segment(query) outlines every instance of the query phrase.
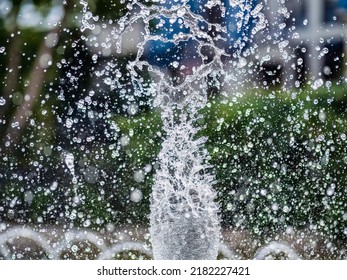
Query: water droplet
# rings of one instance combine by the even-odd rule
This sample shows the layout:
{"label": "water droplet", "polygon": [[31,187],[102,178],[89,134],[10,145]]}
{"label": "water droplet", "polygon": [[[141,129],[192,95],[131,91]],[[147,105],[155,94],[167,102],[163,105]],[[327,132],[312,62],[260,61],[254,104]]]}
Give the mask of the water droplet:
{"label": "water droplet", "polygon": [[135,171],[134,174],[134,180],[139,183],[144,181],[145,177],[145,175],[143,171],[141,170],[137,170],[139,171]]}
{"label": "water droplet", "polygon": [[279,29],[283,29],[287,26],[286,25],[285,23],[281,23],[280,25],[279,23]]}
{"label": "water droplet", "polygon": [[100,239],[97,240],[97,244],[100,246],[104,244],[104,240],[100,238]]}
{"label": "water droplet", "polygon": [[299,33],[295,32],[294,34],[293,32],[292,38],[295,39],[300,39],[300,37]]}
{"label": "water droplet", "polygon": [[71,153],[65,153],[65,162],[68,168],[73,175],[74,173],[74,155]]}
{"label": "water droplet", "polygon": [[58,183],[57,182],[53,182],[50,187],[50,190],[53,191],[57,189],[58,185]]}
{"label": "water droplet", "polygon": [[140,107],[136,104],[132,104],[128,106],[127,113],[130,115],[134,115],[138,112],[139,108]]}
{"label": "water droplet", "polygon": [[323,71],[324,74],[328,76],[332,74],[331,68],[328,66],[324,66]]}
{"label": "water droplet", "polygon": [[281,42],[278,44],[279,49],[284,49],[287,45],[288,47],[289,41],[288,40],[285,40]]}
{"label": "water droplet", "polygon": [[172,61],[172,65],[174,68],[178,68],[179,66],[179,62],[175,61],[173,63]]}
{"label": "water droplet", "polygon": [[245,67],[247,64],[247,62],[246,58],[241,57],[238,62],[238,67],[241,68]]}
{"label": "water droplet", "polygon": [[0,106],[2,106],[6,104],[6,101],[1,95],[0,100]]}
{"label": "water droplet", "polygon": [[67,118],[65,124],[67,128],[71,128],[73,124],[73,120],[71,118]]}
{"label": "water droplet", "polygon": [[89,227],[91,225],[91,221],[88,219],[84,221],[83,224],[84,227]]}
{"label": "water droplet", "polygon": [[139,203],[142,199],[143,198],[143,194],[141,190],[137,189],[136,189],[132,191],[130,195],[130,200],[135,203]]}
{"label": "water droplet", "polygon": [[266,62],[271,60],[271,56],[270,55],[266,55],[262,57],[261,62],[261,63]]}
{"label": "water droplet", "polygon": [[34,198],[34,195],[32,191],[26,191],[24,194],[24,201],[30,205],[32,202]]}
{"label": "water droplet", "polygon": [[78,251],[78,247],[75,243],[72,247],[71,245],[71,250],[74,254],[75,253]]}
{"label": "water droplet", "polygon": [[151,172],[152,168],[152,165],[151,164],[147,164],[144,169],[145,172],[147,173]]}
{"label": "water droplet", "polygon": [[144,239],[147,240],[151,239],[150,238],[150,234],[149,233],[145,233],[144,235]]}
{"label": "water droplet", "polygon": [[279,207],[277,203],[273,203],[271,208],[272,208],[273,211],[278,211]]}
{"label": "water droplet", "polygon": [[320,111],[318,117],[321,122],[325,122],[326,118],[326,113],[324,111]]}
{"label": "water droplet", "polygon": [[122,147],[123,145],[123,147],[128,145],[130,144],[130,140],[129,136],[125,135],[123,135],[120,139],[120,143]]}
{"label": "water droplet", "polygon": [[19,127],[19,122],[13,122],[11,125],[12,128]]}
{"label": "water droplet", "polygon": [[323,79],[319,79],[315,80],[312,86],[313,89],[316,90],[324,85],[324,83]]}
{"label": "water droplet", "polygon": [[187,10],[183,7],[184,8],[179,8],[177,11],[177,16],[179,17],[183,17],[185,15],[186,11]]}
{"label": "water droplet", "polygon": [[333,196],[335,192],[336,185],[335,184],[331,184],[326,191],[327,196]]}
{"label": "water droplet", "polygon": [[176,14],[172,14],[172,15],[169,21],[171,23],[169,24],[174,24],[176,22],[177,18]]}

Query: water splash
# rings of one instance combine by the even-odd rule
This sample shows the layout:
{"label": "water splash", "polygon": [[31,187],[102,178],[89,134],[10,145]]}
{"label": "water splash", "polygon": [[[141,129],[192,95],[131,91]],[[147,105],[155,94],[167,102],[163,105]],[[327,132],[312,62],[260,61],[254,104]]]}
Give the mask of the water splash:
{"label": "water splash", "polygon": [[[7,229],[4,233],[0,231],[0,259],[20,259],[27,258],[34,259],[38,257],[44,256],[49,259],[59,260],[60,259],[77,259],[89,257],[101,260],[114,259],[117,255],[125,252],[134,251],[153,259],[153,253],[150,247],[144,241],[133,241],[133,235],[127,237],[120,233],[112,235],[111,239],[103,234],[84,229],[80,230],[75,229],[67,231],[61,231],[61,229],[51,228],[40,229],[33,227],[15,226]],[[300,258],[294,250],[284,243],[276,242],[273,242],[258,249],[254,259],[263,259],[270,255],[285,253],[288,258],[293,259]],[[218,253],[222,255],[224,259],[242,259],[242,257],[226,244],[221,242],[218,249]],[[96,249],[95,254],[88,255],[92,248]],[[82,246],[88,242],[88,248]],[[84,253],[80,254],[83,247]]]}
{"label": "water splash", "polygon": [[274,256],[279,255],[283,253],[289,258],[287,259],[296,260],[301,259],[299,255],[292,248],[286,244],[279,242],[274,241],[261,248],[256,252],[254,259],[261,260],[272,258]]}
{"label": "water splash", "polygon": [[[262,12],[264,5],[259,3],[254,7],[254,1],[231,1],[229,5],[239,11],[233,16],[236,20],[234,29],[243,35],[234,40],[230,39],[228,27],[221,23],[211,22],[196,11],[189,1],[174,2],[170,1],[155,1],[149,5],[144,5],[133,0],[127,4],[128,12],[119,19],[111,34],[116,52],[121,54],[124,50],[122,42],[126,33],[130,32],[135,24],[141,23],[143,27],[143,40],[137,43],[137,52],[133,55],[134,59],[126,63],[126,75],[119,72],[120,68],[116,57],[108,66],[110,71],[98,72],[110,89],[126,93],[126,87],[131,87],[134,96],[150,96],[153,101],[152,106],[160,109],[165,137],[157,160],[160,166],[156,172],[151,198],[151,211],[150,220],[154,257],[160,259],[216,259],[220,232],[218,213],[218,205],[215,201],[216,194],[213,189],[214,179],[212,168],[208,163],[209,156],[205,148],[206,138],[198,138],[198,122],[201,117],[199,111],[207,105],[207,94],[214,86],[220,93],[225,86],[244,85],[243,79],[248,72],[251,76],[262,65],[271,61],[270,48],[266,49],[266,55],[262,56],[253,53],[257,45],[245,48],[258,32],[265,29],[269,23]],[[178,48],[193,41],[195,64],[188,72],[186,62],[175,56],[170,66],[175,71],[171,76],[167,74],[167,69],[162,69],[148,59],[148,48],[153,41],[163,45],[168,44]],[[290,42],[282,37],[274,41],[279,58],[286,63],[292,59]],[[201,4],[207,9],[219,6],[221,17],[231,16],[222,1],[208,1]],[[171,34],[156,32],[166,24],[179,26],[181,32]],[[139,109],[136,104],[128,107],[127,113],[131,116],[137,114]],[[85,20],[94,19],[83,0]],[[143,73],[150,73],[150,82],[144,82]],[[125,87],[123,79],[124,75],[129,78]],[[259,60],[258,66],[254,66],[254,57]],[[232,41],[233,52],[227,51]],[[277,203],[273,210],[278,211]],[[285,27],[279,25],[280,31]],[[237,91],[234,95],[241,96]],[[141,182],[142,178],[134,181]],[[266,89],[267,82],[263,82]],[[321,86],[318,82],[315,87]]]}
{"label": "water splash", "polygon": [[[14,254],[12,254],[10,248],[5,244],[9,241],[14,239],[25,238],[29,239],[37,243],[42,249],[47,256],[48,258],[52,259],[54,256],[54,251],[49,242],[48,239],[43,236],[35,231],[29,228],[18,227],[14,227],[10,229],[9,229],[5,232],[0,234],[0,255],[1,255],[6,258],[4,259],[9,259],[14,258]],[[13,248],[17,248],[14,245]]]}
{"label": "water splash", "polygon": [[[224,50],[218,47],[216,38],[201,30],[201,24],[220,32],[226,32],[226,28],[219,24],[211,23],[192,11],[186,0],[179,5],[155,5],[147,6],[137,3],[138,13],[125,15],[119,22],[119,28],[114,35],[122,39],[122,35],[135,21],[142,20],[145,24],[145,40],[139,44],[136,59],[127,65],[133,86],[141,91],[151,91],[155,94],[154,105],[160,109],[166,137],[162,144],[162,148],[158,156],[158,162],[160,167],[157,171],[151,197],[150,231],[152,238],[153,251],[155,259],[216,259],[218,252],[220,233],[220,228],[218,214],[218,206],[215,200],[216,195],[212,187],[215,178],[211,172],[211,167],[206,161],[208,154],[204,148],[205,138],[197,138],[196,120],[200,117],[198,111],[207,104],[207,92],[211,79],[217,82],[224,70],[221,56],[227,56]],[[180,82],[167,78],[162,70],[154,67],[147,61],[142,59],[147,43],[154,40],[177,45],[192,39],[197,45],[197,56],[202,63]],[[152,33],[146,24],[155,19],[164,19],[173,24],[177,21],[177,16],[181,19],[180,24],[190,31],[170,38]],[[143,87],[142,79],[138,72],[146,68],[159,80],[147,89]],[[209,49],[213,54],[210,58],[203,53],[203,48]],[[172,67],[179,68],[181,63],[174,61]],[[121,39],[117,46],[120,52]]]}
{"label": "water splash", "polygon": [[[164,126],[165,137],[158,158],[159,168],[155,176],[155,182],[152,190],[150,222],[154,257],[158,259],[216,259],[219,245],[220,229],[218,214],[218,205],[215,201],[216,195],[213,189],[214,178],[212,168],[206,160],[210,157],[204,147],[206,139],[197,136],[199,130],[197,122],[200,118],[199,110],[206,106],[209,88],[215,87],[220,90],[224,82],[235,81],[235,74],[228,74],[225,63],[226,58],[230,57],[223,43],[229,35],[227,26],[220,23],[211,22],[196,11],[189,1],[174,2],[168,1],[164,2],[156,1],[150,5],[144,5],[136,1],[127,4],[128,12],[118,20],[117,27],[112,32],[117,53],[122,53],[122,40],[126,33],[138,22],[143,23],[143,40],[137,44],[137,52],[134,60],[128,62],[126,66],[135,95],[153,96],[153,106],[159,108]],[[179,73],[171,77],[166,75],[166,70],[156,66],[146,59],[146,50],[152,41],[179,47],[189,42],[194,44],[196,65],[185,74],[181,75],[187,67],[182,61],[172,61],[171,66]],[[258,5],[252,12],[252,5],[240,0],[239,6],[232,2],[231,8],[238,7],[236,28],[238,32],[242,32],[244,26],[248,26],[251,19],[259,19],[260,24],[265,24],[265,19],[261,12],[262,6]],[[226,8],[222,1],[208,1],[203,5],[208,9],[220,7],[221,17],[227,16]],[[117,75],[104,78],[111,89],[124,87]],[[159,32],[163,24],[177,25],[182,32],[170,34]],[[245,39],[234,40],[233,45],[239,57],[248,36],[244,36]],[[153,79],[153,83],[145,84],[141,72],[148,71]],[[84,19],[93,18],[83,0]],[[257,23],[252,34],[264,28]],[[245,65],[243,61],[234,61],[235,65]],[[113,68],[117,69],[117,61],[113,61]],[[86,19],[82,24],[86,27]],[[153,22],[155,25],[153,33]]]}
{"label": "water splash", "polygon": [[215,193],[212,188],[214,178],[210,171],[211,166],[204,162],[208,156],[207,151],[203,149],[206,138],[193,139],[198,129],[193,127],[192,121],[182,114],[180,123],[173,126],[166,126],[167,137],[162,144],[162,149],[158,157],[160,167],[155,176],[155,183],[153,187],[151,201],[151,230],[154,259],[216,259],[218,251],[220,232],[218,213],[218,206],[215,200]]}
{"label": "water splash", "polygon": [[72,181],[75,184],[77,184],[77,177],[75,173],[74,155],[72,153],[66,152],[64,155],[64,159],[65,163],[69,170],[72,176],[73,176]]}

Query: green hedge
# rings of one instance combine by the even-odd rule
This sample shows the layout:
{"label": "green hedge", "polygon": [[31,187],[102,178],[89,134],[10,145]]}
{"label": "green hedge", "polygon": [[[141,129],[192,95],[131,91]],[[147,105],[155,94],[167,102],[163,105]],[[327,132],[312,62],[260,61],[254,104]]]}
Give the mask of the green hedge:
{"label": "green hedge", "polygon": [[255,91],[235,100],[224,102],[211,102],[211,108],[206,110],[206,121],[207,127],[204,133],[209,136],[208,145],[218,180],[216,185],[222,210],[223,223],[241,228],[251,228],[254,233],[275,233],[288,227],[309,227],[330,234],[332,238],[347,237],[343,232],[346,227],[347,218],[345,211],[347,203],[346,166],[346,141],[347,115],[346,108],[347,94],[343,86],[335,88],[328,93],[326,89],[315,91],[309,89],[287,92],[273,92]]}

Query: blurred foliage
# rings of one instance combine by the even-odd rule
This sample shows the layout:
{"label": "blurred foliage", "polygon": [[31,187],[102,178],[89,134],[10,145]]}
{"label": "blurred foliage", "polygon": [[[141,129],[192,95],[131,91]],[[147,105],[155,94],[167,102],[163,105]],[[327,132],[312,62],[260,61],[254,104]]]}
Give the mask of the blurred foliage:
{"label": "blurred foliage", "polygon": [[[205,134],[209,136],[208,146],[212,157],[211,163],[215,166],[217,179],[216,187],[222,209],[222,220],[225,225],[231,224],[239,228],[251,228],[255,234],[266,236],[291,227],[296,228],[308,227],[341,238],[346,238],[343,233],[346,223],[345,205],[347,205],[346,192],[346,142],[347,115],[346,109],[347,93],[343,85],[329,90],[325,88],[315,91],[309,88],[286,92],[279,91],[273,92],[255,91],[233,101],[221,102],[212,102],[207,114]],[[335,225],[327,227],[331,222]]]}

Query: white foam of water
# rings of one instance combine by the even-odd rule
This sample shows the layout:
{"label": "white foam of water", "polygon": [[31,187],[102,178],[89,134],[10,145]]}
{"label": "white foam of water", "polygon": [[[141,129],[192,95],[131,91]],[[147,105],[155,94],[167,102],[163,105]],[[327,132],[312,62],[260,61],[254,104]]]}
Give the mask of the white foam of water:
{"label": "white foam of water", "polygon": [[[135,251],[153,258],[153,253],[150,247],[141,242],[129,241],[124,241],[118,240],[117,243],[108,248],[104,238],[93,232],[84,230],[76,230],[68,231],[56,242],[51,241],[41,233],[27,227],[15,226],[0,234],[0,255],[8,259],[12,258],[11,250],[8,248],[7,243],[24,238],[28,239],[36,243],[43,251],[49,259],[60,259],[62,253],[71,251],[74,243],[88,241],[100,251],[97,259],[101,260],[112,259],[116,255],[125,251]],[[258,249],[255,255],[254,259],[264,259],[271,254],[276,255],[284,252],[289,259],[301,259],[299,255],[288,245],[284,243],[274,241]],[[179,255],[190,256],[195,253],[199,256],[201,247],[207,245],[197,244],[200,240],[207,240],[201,237],[196,240],[189,238],[182,241],[186,243],[187,252],[183,247]],[[218,251],[223,257],[231,260],[240,259],[236,252],[223,243],[219,243],[217,246]],[[200,246],[194,251],[193,245]],[[183,222],[181,228],[186,226]],[[180,236],[177,240],[183,240]],[[168,242],[173,238],[169,237]],[[170,251],[170,257],[173,251]],[[196,229],[194,234],[196,234]],[[168,247],[169,245],[164,245]]]}
{"label": "white foam of water", "polygon": [[57,245],[54,251],[54,259],[59,259],[61,255],[65,250],[69,250],[69,246],[74,243],[76,242],[80,242],[87,241],[94,245],[100,252],[104,252],[107,250],[107,246],[106,246],[104,241],[103,238],[92,232],[84,230],[84,231],[71,230],[71,231],[66,232],[64,237]]}
{"label": "white foam of water", "polygon": [[6,244],[9,240],[14,239],[18,239],[19,237],[26,238],[27,238],[33,241],[39,245],[47,254],[50,259],[53,255],[54,257],[54,252],[49,242],[45,237],[31,229],[27,228],[19,227],[16,227],[9,229],[0,235],[0,253],[7,259],[11,258],[11,253],[9,249]]}
{"label": "white foam of water", "polygon": [[292,248],[286,244],[274,241],[269,244],[261,248],[257,251],[255,256],[254,259],[262,260],[266,259],[266,257],[272,254],[277,255],[281,253],[285,253],[285,254],[289,259],[294,260],[301,259],[299,255]]}

